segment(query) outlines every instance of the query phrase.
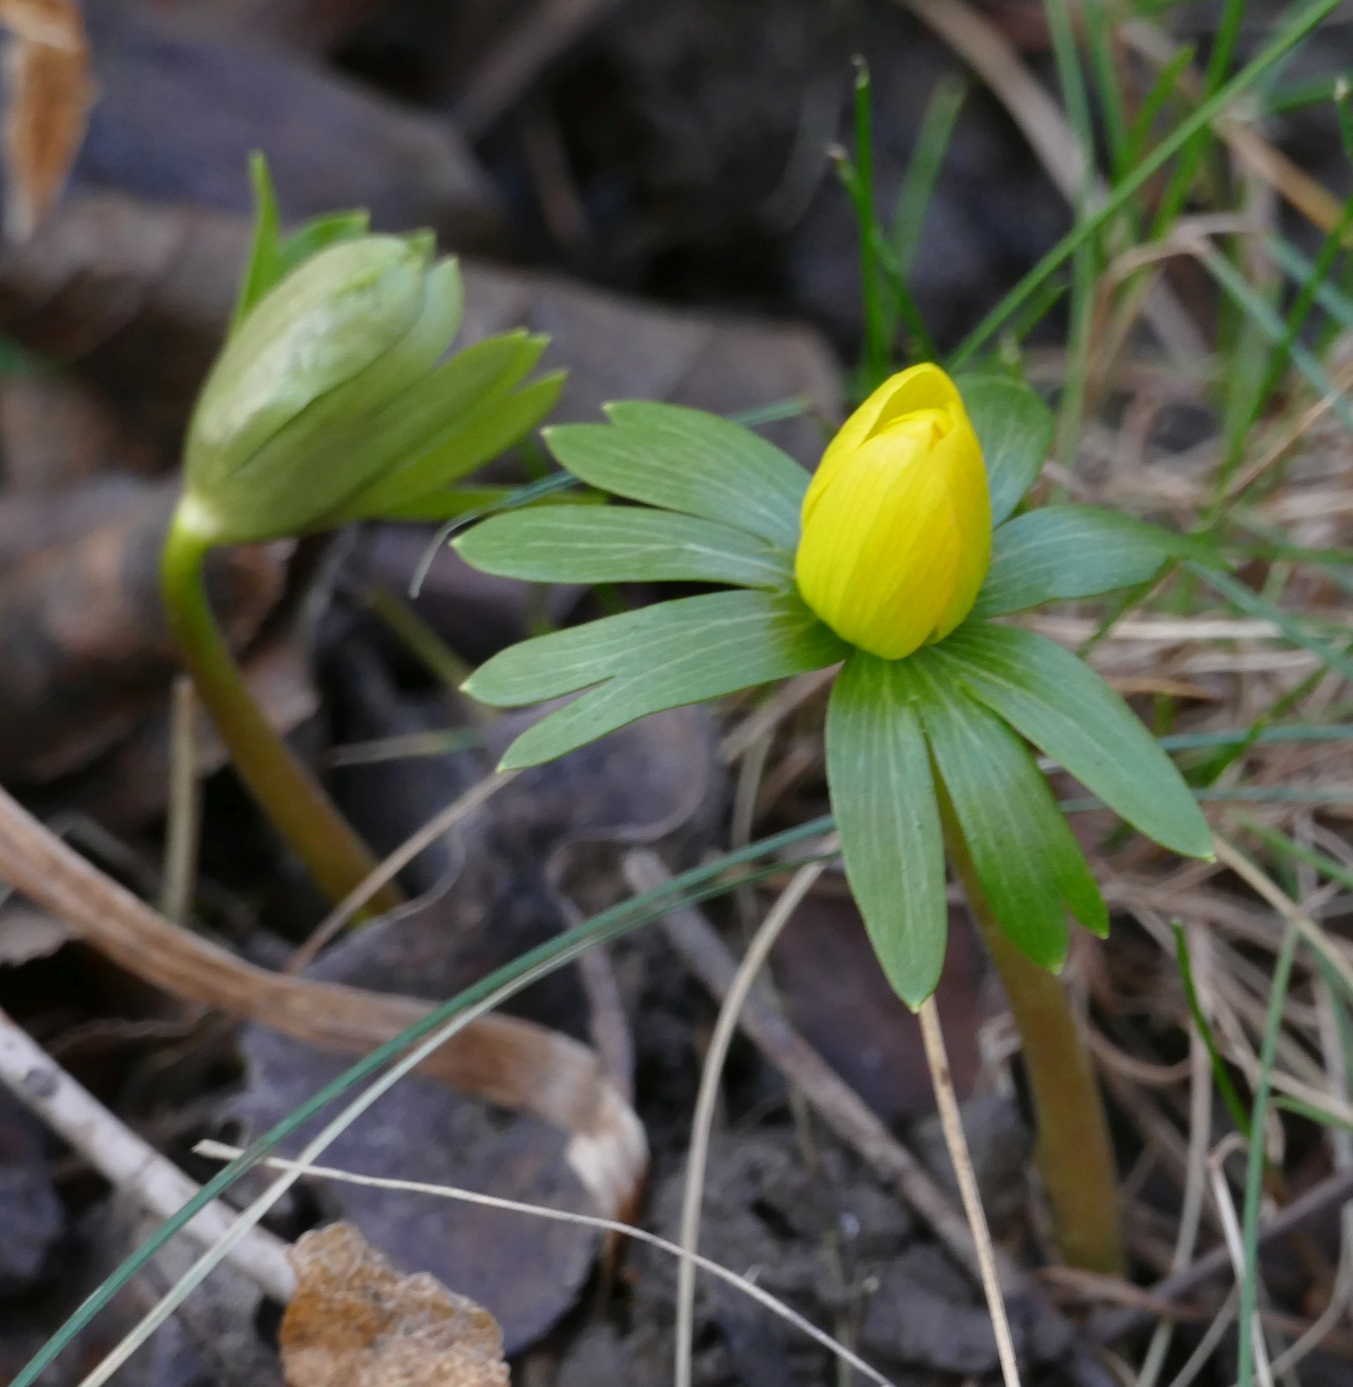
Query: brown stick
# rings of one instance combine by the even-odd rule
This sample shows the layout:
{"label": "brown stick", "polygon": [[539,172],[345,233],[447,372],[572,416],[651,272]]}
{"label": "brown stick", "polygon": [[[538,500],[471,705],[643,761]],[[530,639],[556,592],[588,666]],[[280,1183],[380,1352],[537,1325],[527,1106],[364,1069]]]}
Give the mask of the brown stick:
{"label": "brown stick", "polygon": [[[434,1005],[424,1000],[268,972],[166,921],[142,901],[89,864],[0,789],[0,877],[69,925],[81,938],[133,974],[180,997],[214,1007],[235,1018],[259,1022],[303,1042],[342,1053],[368,1053],[427,1015]],[[425,1061],[420,1072],[498,1104],[531,1113],[575,1136],[569,1161],[602,1205],[613,1212],[628,1207],[646,1167],[646,1142],[638,1120],[604,1075],[593,1051],[570,1038],[525,1020],[491,1014],[477,1020]]]}

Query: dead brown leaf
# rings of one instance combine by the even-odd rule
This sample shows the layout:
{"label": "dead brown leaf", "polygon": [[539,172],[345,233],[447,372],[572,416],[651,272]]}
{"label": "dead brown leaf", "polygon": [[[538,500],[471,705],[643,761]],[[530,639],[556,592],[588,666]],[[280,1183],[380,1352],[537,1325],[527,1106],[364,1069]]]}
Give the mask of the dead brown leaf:
{"label": "dead brown leaf", "polygon": [[5,57],[7,100],[4,133],[8,172],[5,218],[5,236],[14,243],[27,240],[60,193],[84,135],[87,115],[94,98],[89,46],[78,0],[0,0],[0,21],[13,35]]}
{"label": "dead brown leaf", "polygon": [[401,1277],[351,1224],[339,1223],[303,1236],[288,1254],[299,1281],[280,1328],[280,1350],[288,1387],[507,1387],[510,1373],[502,1357],[502,1334],[493,1316],[473,1301],[448,1290],[428,1272]]}
{"label": "dead brown leaf", "polygon": [[[426,1016],[433,1006],[424,1000],[269,972],[166,920],[78,854],[0,789],[0,878],[72,927],[79,937],[139,977],[182,998],[212,1006],[231,1016],[259,1021],[308,1044],[348,1053],[365,1053]],[[606,1217],[618,1217],[631,1207],[647,1165],[646,1139],[637,1117],[603,1073],[592,1050],[567,1036],[516,1017],[490,1014],[477,1019],[425,1060],[420,1071],[505,1107],[530,1112],[571,1136],[566,1160]]]}

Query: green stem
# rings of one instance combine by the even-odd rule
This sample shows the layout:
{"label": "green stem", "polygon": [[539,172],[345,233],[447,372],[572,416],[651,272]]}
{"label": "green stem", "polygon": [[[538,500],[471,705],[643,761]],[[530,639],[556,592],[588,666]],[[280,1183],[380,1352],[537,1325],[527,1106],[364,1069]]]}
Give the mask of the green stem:
{"label": "green stem", "polygon": [[951,814],[945,813],[945,837],[951,862],[964,891],[971,913],[999,975],[1021,1038],[1023,1058],[1032,1091],[1038,1126],[1037,1159],[1060,1248],[1069,1265],[1105,1274],[1121,1274],[1126,1266],[1121,1240],[1115,1163],[1105,1110],[1093,1070],[1063,986],[1058,978],[1026,959],[1004,935],[983,891],[966,844]]}
{"label": "green stem", "polygon": [[[299,856],[330,903],[340,902],[378,866],[377,860],[336,809],[314,778],[267,722],[251,694],[211,612],[204,581],[204,560],[212,544],[183,523],[181,511],[171,524],[162,557],[161,584],[170,629],[201,698],[231,754],[237,772],[282,837]],[[390,885],[371,900],[372,913],[395,909],[404,898]]]}

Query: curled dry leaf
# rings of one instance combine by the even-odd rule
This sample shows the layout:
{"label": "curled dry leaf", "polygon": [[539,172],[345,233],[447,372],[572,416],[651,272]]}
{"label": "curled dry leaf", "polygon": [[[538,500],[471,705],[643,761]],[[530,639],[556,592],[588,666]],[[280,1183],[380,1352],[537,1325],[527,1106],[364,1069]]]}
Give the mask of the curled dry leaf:
{"label": "curled dry leaf", "polygon": [[[173,924],[86,861],[0,789],[0,878],[71,926],[79,937],[133,974],[186,1000],[202,1002],[236,1018],[255,1020],[309,1044],[349,1054],[369,1052],[427,1015],[433,1005],[410,997],[374,993],[360,988],[268,972]],[[505,1107],[530,1112],[570,1136],[566,1160],[605,1216],[618,1217],[631,1207],[648,1162],[644,1131],[634,1113],[603,1074],[594,1054],[584,1045],[544,1027],[511,1017],[491,1015],[478,1019],[426,1060],[420,1071]]]}
{"label": "curled dry leaf", "polygon": [[7,163],[5,233],[10,241],[26,241],[60,193],[84,135],[88,112],[94,98],[89,49],[81,8],[76,0],[0,0],[0,21],[12,36],[5,57],[7,104],[5,115],[5,148]]}
{"label": "curled dry leaf", "polygon": [[303,1236],[289,1254],[299,1282],[280,1326],[279,1345],[288,1387],[487,1387],[507,1387],[510,1373],[502,1357],[502,1335],[492,1315],[473,1301],[449,1290],[427,1272],[403,1277],[348,1224],[339,1223]]}

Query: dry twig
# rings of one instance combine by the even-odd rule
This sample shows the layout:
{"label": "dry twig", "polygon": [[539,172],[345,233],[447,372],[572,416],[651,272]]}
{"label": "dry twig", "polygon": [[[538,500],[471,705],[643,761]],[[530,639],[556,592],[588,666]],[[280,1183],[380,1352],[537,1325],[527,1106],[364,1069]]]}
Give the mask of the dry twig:
{"label": "dry twig", "polygon": [[[0,1080],[19,1100],[81,1154],[108,1182],[159,1218],[169,1218],[200,1191],[196,1183],[134,1133],[59,1066],[9,1017],[0,1011]],[[230,1253],[231,1264],[277,1301],[287,1301],[296,1282],[282,1241],[265,1229],[251,1229]],[[201,1210],[185,1228],[183,1233],[202,1248],[212,1246],[228,1230],[236,1215],[217,1201]]]}

